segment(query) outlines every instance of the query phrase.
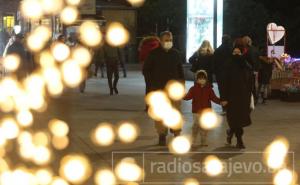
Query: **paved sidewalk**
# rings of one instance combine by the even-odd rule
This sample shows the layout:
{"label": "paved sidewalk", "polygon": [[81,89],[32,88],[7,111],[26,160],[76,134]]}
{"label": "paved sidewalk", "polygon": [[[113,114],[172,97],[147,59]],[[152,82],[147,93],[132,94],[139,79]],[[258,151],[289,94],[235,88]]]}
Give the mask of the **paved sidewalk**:
{"label": "paved sidewalk", "polygon": [[[66,120],[70,123],[71,131],[71,144],[68,151],[75,152],[81,152],[89,156],[95,168],[112,165],[112,152],[122,152],[126,154],[113,153],[116,160],[120,157],[128,156],[132,156],[140,159],[144,152],[143,164],[148,166],[144,166],[148,176],[146,176],[145,182],[156,182],[156,184],[164,184],[168,182],[182,182],[183,178],[194,177],[199,178],[201,184],[250,184],[259,183],[264,184],[271,183],[272,174],[265,171],[257,173],[253,171],[232,174],[232,175],[225,174],[215,178],[210,178],[202,173],[184,173],[179,171],[162,173],[158,174],[157,171],[152,173],[147,170],[154,170],[149,168],[153,161],[173,162],[179,164],[177,161],[194,163],[200,161],[209,154],[214,153],[229,164],[233,161],[237,161],[253,163],[257,161],[261,162],[262,154],[257,152],[262,152],[267,145],[278,135],[282,135],[288,138],[290,142],[291,151],[295,152],[295,168],[300,169],[300,156],[297,155],[300,150],[300,141],[299,137],[300,125],[300,103],[287,103],[276,100],[269,101],[267,105],[259,105],[252,115],[253,121],[253,125],[245,130],[245,142],[247,150],[239,151],[233,148],[225,147],[225,131],[227,127],[225,122],[217,129],[209,133],[208,140],[209,147],[205,148],[197,148],[191,154],[184,156],[173,156],[170,154],[158,152],[168,152],[167,148],[157,146],[157,135],[154,128],[153,122],[144,111],[144,82],[143,78],[139,72],[129,72],[128,78],[121,78],[119,85],[119,95],[113,96],[108,95],[107,79],[95,78],[88,80],[85,94],[80,94],[78,90],[73,90],[51,104],[49,111],[45,114],[41,116],[40,121],[47,120],[53,115]],[[106,121],[117,125],[122,120],[131,120],[135,122],[139,125],[141,131],[140,136],[135,143],[126,145],[117,141],[113,146],[104,148],[100,147],[95,147],[90,140],[90,131],[96,127],[98,123]],[[189,134],[192,126],[191,102],[183,102],[182,108],[186,121],[182,134]],[[216,111],[220,111],[220,106],[213,105]],[[191,86],[193,82],[187,82],[187,88]],[[133,151],[140,153],[129,154]]]}

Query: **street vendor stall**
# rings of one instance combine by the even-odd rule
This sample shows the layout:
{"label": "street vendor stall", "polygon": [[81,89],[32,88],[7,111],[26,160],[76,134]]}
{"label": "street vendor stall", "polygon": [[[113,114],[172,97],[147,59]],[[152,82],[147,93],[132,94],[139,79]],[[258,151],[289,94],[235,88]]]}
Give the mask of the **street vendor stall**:
{"label": "street vendor stall", "polygon": [[291,57],[285,53],[286,45],[286,32],[284,26],[279,26],[274,23],[269,23],[267,26],[267,43],[268,57],[274,59],[276,65],[273,70],[271,82],[271,86],[270,87],[272,91],[272,96],[280,95],[281,99],[285,101],[300,101],[300,60]]}
{"label": "street vendor stall", "polygon": [[285,61],[285,72],[287,75],[285,79],[287,80],[280,83],[282,84],[280,87],[281,95],[281,99],[284,101],[300,101],[300,61],[290,58]]}

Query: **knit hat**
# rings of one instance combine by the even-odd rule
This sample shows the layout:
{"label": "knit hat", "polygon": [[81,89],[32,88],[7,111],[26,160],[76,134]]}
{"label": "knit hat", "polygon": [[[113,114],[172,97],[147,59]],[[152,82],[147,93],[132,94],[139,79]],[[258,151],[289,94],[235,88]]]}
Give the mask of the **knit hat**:
{"label": "knit hat", "polygon": [[205,77],[207,80],[208,77],[207,72],[204,70],[198,70],[195,74],[195,79],[199,79],[201,77]]}

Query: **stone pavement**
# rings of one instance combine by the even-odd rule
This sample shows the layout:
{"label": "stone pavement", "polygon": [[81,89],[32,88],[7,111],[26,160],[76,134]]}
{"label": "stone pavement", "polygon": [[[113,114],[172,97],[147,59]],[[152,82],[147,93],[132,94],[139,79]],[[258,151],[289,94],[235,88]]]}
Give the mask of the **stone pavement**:
{"label": "stone pavement", "polygon": [[[65,95],[61,98],[53,101],[50,105],[48,112],[40,117],[41,123],[53,116],[66,120],[70,124],[71,130],[71,144],[67,151],[70,152],[80,152],[89,156],[95,169],[103,167],[111,167],[113,155],[114,162],[123,157],[135,157],[138,162],[143,165],[146,172],[144,182],[150,184],[180,184],[186,178],[193,177],[198,179],[203,184],[271,184],[272,180],[272,174],[267,172],[262,163],[262,152],[267,145],[275,139],[277,135],[282,135],[288,138],[290,142],[290,149],[294,154],[294,167],[299,170],[300,166],[300,156],[297,155],[300,150],[300,103],[287,103],[276,100],[269,101],[267,105],[259,105],[252,114],[253,124],[249,127],[245,129],[245,142],[247,149],[240,151],[232,147],[227,147],[224,145],[226,136],[225,131],[227,127],[226,122],[223,122],[219,128],[209,132],[208,141],[209,146],[205,148],[198,147],[189,154],[184,156],[174,156],[168,153],[168,148],[157,146],[157,137],[152,120],[147,115],[144,111],[144,83],[142,75],[138,72],[130,71],[127,78],[121,78],[119,84],[119,95],[113,96],[108,95],[107,79],[95,78],[88,80],[85,94],[80,94],[78,90],[73,90]],[[97,147],[93,145],[90,139],[90,132],[101,122],[109,122],[115,124],[125,120],[131,120],[138,124],[140,128],[140,135],[136,142],[132,144],[123,144],[118,141],[111,147]],[[224,160],[229,167],[237,161],[246,168],[241,171],[229,172],[214,178],[208,177],[203,173],[189,168],[204,159],[208,154],[214,154]],[[183,130],[183,134],[190,133],[192,123],[191,102],[183,102],[182,109],[186,122]],[[158,162],[169,164],[172,169],[164,170],[157,168],[156,164],[163,164]],[[290,154],[289,167],[293,168],[293,153]],[[220,106],[213,105],[216,111],[220,111]],[[187,88],[191,86],[193,82],[186,82]],[[87,184],[93,184],[91,180]],[[187,168],[184,170],[179,170],[183,168]]]}

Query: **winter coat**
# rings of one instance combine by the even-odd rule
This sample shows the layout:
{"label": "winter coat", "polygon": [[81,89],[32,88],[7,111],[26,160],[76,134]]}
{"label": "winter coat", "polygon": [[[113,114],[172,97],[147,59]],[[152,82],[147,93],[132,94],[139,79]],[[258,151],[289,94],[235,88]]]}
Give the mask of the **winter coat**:
{"label": "winter coat", "polygon": [[251,123],[250,113],[251,113],[250,107],[251,97],[252,83],[253,85],[252,71],[247,64],[247,61],[244,56],[232,56],[232,61],[231,61],[229,70],[226,76],[224,87],[224,92],[223,97],[220,98],[223,100],[228,101],[227,110],[227,120],[230,128],[239,128],[249,126]]}
{"label": "winter coat", "polygon": [[261,65],[260,65],[261,67],[258,74],[258,80],[259,84],[270,84],[270,82],[272,75],[273,68],[273,64],[274,63],[270,62],[269,63],[261,59],[260,58]]}
{"label": "winter coat", "polygon": [[213,58],[213,67],[214,73],[218,76],[216,77],[220,76],[220,78],[224,77],[225,74],[228,67],[228,64],[230,61],[232,53],[232,47],[229,45],[223,44],[215,50]]}
{"label": "winter coat", "polygon": [[214,103],[220,104],[220,100],[215,94],[210,84],[205,85],[207,86],[201,87],[201,85],[197,83],[195,83],[195,85],[189,89],[189,91],[185,97],[184,96],[184,100],[192,100],[192,112],[195,113],[201,113],[204,109],[211,108],[211,101],[216,102]]}
{"label": "winter coat", "polygon": [[145,80],[149,83],[149,91],[159,90],[164,89],[167,83],[171,80],[185,81],[184,80],[184,76],[182,64],[183,59],[179,52],[175,49],[172,49],[168,51],[166,51],[160,47],[156,49],[152,51],[151,51],[144,64],[143,69],[143,75],[145,76]]}
{"label": "winter coat", "polygon": [[21,60],[20,66],[17,71],[17,74],[18,78],[23,78],[30,73],[33,67],[33,65],[29,59],[28,54],[25,49],[24,45],[20,42],[18,41],[14,41],[7,49],[7,55],[11,54],[15,54],[19,56]]}
{"label": "winter coat", "polygon": [[245,48],[244,54],[246,58],[246,59],[250,65],[252,69],[252,71],[258,72],[261,66],[260,65],[259,57],[259,53],[258,49],[253,46],[249,46],[248,48]]}
{"label": "winter coat", "polygon": [[139,47],[139,61],[140,61],[142,65],[146,59],[151,51],[159,47],[160,46],[160,42],[158,38],[153,36],[154,37],[147,37],[142,40]]}
{"label": "winter coat", "polygon": [[203,55],[198,52],[196,52],[193,54],[194,55],[190,57],[189,62],[192,63],[192,67],[191,71],[195,73],[196,72],[200,70],[205,70],[207,73],[209,82],[212,83],[213,81],[212,72],[213,74],[213,55]]}
{"label": "winter coat", "polygon": [[121,57],[121,52],[119,48],[117,47],[113,47],[107,44],[106,43],[103,47],[103,51],[104,59],[107,67],[108,66],[118,66],[120,62],[122,55]]}

